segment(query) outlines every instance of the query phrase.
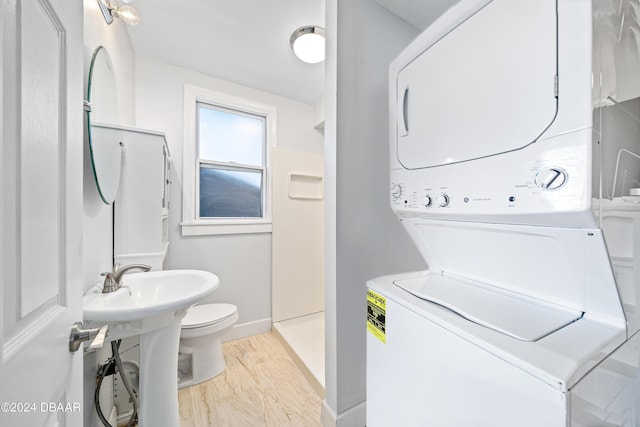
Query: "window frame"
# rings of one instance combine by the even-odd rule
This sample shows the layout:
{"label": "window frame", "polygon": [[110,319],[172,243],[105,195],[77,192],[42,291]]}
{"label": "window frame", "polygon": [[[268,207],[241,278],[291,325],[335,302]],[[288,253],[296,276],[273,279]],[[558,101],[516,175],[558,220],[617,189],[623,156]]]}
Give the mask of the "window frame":
{"label": "window frame", "polygon": [[[181,231],[183,236],[227,234],[260,233],[270,233],[272,229],[272,209],[271,196],[272,192],[271,149],[276,146],[276,136],[277,110],[275,106],[211,90],[185,84],[184,91],[184,123],[182,205],[182,214]],[[198,103],[206,104],[228,110],[257,115],[264,117],[265,125],[263,188],[262,193],[263,218],[199,218],[199,186],[200,160],[198,150]],[[231,165],[224,162],[215,162],[205,161],[204,163],[227,167]],[[238,165],[242,171],[245,167],[257,170],[262,168],[249,165]]]}
{"label": "window frame", "polygon": [[[218,220],[247,219],[260,220],[265,218],[266,206],[265,186],[266,180],[266,167],[267,160],[266,156],[267,148],[267,119],[265,115],[246,111],[246,109],[241,110],[228,108],[217,104],[213,104],[201,101],[196,101],[196,174],[200,175],[200,170],[203,166],[218,170],[259,173],[261,182],[260,203],[261,217],[201,217],[200,200],[200,178],[196,178],[196,199],[195,214],[197,220],[208,220],[213,219]],[[203,108],[234,115],[242,117],[261,120],[263,132],[261,138],[261,165],[255,165],[238,163],[231,161],[228,162],[203,159],[200,152],[200,125],[201,123],[198,112]]]}

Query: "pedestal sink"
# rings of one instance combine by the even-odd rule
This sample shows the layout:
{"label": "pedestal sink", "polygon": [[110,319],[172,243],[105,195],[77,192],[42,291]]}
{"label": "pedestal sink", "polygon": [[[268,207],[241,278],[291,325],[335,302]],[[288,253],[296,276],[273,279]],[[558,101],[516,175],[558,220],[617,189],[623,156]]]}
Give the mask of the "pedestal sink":
{"label": "pedestal sink", "polygon": [[83,315],[85,328],[93,328],[109,325],[107,340],[112,341],[136,335],[140,337],[139,427],[173,427],[179,425],[177,385],[177,371],[178,351],[181,321],[189,307],[214,291],[219,285],[219,278],[212,273],[195,270],[167,270],[142,273],[127,274],[121,279],[122,287],[115,292],[102,294],[102,282],[91,289],[83,297]]}

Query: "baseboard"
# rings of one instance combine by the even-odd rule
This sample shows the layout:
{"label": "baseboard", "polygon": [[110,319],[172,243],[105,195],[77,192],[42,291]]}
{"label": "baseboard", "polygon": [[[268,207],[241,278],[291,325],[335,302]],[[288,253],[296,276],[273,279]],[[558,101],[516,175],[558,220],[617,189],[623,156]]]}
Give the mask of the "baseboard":
{"label": "baseboard", "polygon": [[321,417],[321,423],[322,427],[361,427],[366,426],[366,401],[362,402],[337,416],[329,406],[328,407],[326,400],[322,400]]}
{"label": "baseboard", "polygon": [[336,427],[337,419],[336,415],[328,405],[325,398],[323,399],[321,409],[321,427]]}
{"label": "baseboard", "polygon": [[225,342],[248,337],[271,331],[271,318],[262,319],[235,325],[222,337],[222,341]]}

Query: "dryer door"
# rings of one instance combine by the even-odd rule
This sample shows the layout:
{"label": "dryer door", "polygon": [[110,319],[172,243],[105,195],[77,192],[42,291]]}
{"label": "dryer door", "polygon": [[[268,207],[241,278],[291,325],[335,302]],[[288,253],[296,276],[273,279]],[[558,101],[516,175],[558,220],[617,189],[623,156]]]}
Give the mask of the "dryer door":
{"label": "dryer door", "polygon": [[494,0],[453,30],[443,36],[402,69],[397,76],[396,97],[397,157],[406,169],[426,168],[489,156],[521,148],[535,141],[553,121],[557,110],[556,90],[557,56],[557,27],[556,0]]}

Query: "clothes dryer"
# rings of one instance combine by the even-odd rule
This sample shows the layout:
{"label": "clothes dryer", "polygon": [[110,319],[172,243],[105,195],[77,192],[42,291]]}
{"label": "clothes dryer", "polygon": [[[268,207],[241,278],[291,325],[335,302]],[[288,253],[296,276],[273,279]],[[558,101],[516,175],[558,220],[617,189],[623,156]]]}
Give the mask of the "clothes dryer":
{"label": "clothes dryer", "polygon": [[368,282],[367,363],[367,426],[640,426],[640,316],[640,221],[640,31],[640,4],[636,1],[584,0],[461,0],[415,40],[390,65],[390,205],[429,266],[427,271],[377,278]]}

